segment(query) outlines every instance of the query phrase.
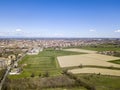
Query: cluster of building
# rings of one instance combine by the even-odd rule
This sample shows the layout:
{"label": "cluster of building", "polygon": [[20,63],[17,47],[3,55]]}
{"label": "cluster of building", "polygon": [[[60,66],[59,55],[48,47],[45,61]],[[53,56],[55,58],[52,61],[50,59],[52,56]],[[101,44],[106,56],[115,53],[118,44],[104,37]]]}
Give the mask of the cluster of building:
{"label": "cluster of building", "polygon": [[113,56],[116,56],[120,57],[120,52],[116,51],[101,51],[97,53],[107,55]]}
{"label": "cluster of building", "polygon": [[37,47],[35,48],[33,48],[26,53],[29,55],[35,55],[39,54],[39,52],[43,51],[43,48]]}
{"label": "cluster of building", "polygon": [[15,55],[11,55],[13,54],[9,55],[6,59],[5,57],[0,57],[0,68],[5,68],[10,65],[11,65],[12,61],[15,61],[16,59]]}
{"label": "cluster of building", "polygon": [[55,46],[63,47],[76,46],[80,46],[84,45],[82,46],[89,45],[94,45],[106,43],[113,43],[113,44],[115,43],[120,44],[120,39],[103,39],[105,38],[101,39],[91,39],[93,38],[89,39],[68,39],[64,38],[66,39],[62,38],[64,39],[6,39],[0,40],[0,48],[3,47],[1,48],[6,47],[13,48],[13,47],[25,49],[26,48],[41,47],[47,48],[48,47],[57,47]]}

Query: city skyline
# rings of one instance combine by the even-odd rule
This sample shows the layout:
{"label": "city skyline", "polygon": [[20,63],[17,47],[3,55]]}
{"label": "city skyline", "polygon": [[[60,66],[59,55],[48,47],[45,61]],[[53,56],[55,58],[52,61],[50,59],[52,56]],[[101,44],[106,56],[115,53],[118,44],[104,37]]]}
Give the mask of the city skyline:
{"label": "city skyline", "polygon": [[84,37],[89,38],[94,37],[92,38],[100,37],[107,38],[105,37],[116,38],[120,38],[120,17],[119,19],[120,13],[120,1],[118,0],[0,0],[0,37],[67,37],[80,38]]}

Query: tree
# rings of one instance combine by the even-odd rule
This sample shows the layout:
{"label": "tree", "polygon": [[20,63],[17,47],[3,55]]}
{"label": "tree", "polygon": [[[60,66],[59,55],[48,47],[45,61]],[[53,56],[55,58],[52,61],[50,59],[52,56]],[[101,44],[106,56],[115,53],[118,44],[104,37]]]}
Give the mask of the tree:
{"label": "tree", "polygon": [[31,77],[35,77],[34,72],[33,74],[32,72]]}
{"label": "tree", "polygon": [[42,75],[45,77],[49,77],[49,72],[47,71]]}
{"label": "tree", "polygon": [[82,68],[84,66],[81,64],[80,63],[79,68]]}
{"label": "tree", "polygon": [[67,74],[68,70],[67,69],[63,69],[62,72],[62,74]]}
{"label": "tree", "polygon": [[40,78],[42,76],[40,72],[39,75]]}

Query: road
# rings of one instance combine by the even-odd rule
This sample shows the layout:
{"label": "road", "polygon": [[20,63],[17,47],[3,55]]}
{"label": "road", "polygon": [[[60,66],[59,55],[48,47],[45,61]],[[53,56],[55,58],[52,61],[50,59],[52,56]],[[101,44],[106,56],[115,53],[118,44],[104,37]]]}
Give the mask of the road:
{"label": "road", "polygon": [[5,74],[4,75],[3,79],[1,81],[0,86],[0,90],[1,90],[6,78],[11,68],[11,67],[12,66],[8,67]]}
{"label": "road", "polygon": [[10,69],[14,67],[14,63],[18,63],[21,59],[22,61],[22,59],[26,54],[26,52],[23,56],[16,60],[17,61],[12,64],[13,65],[8,66],[6,71],[0,83],[0,90],[1,90],[6,78],[10,71]]}

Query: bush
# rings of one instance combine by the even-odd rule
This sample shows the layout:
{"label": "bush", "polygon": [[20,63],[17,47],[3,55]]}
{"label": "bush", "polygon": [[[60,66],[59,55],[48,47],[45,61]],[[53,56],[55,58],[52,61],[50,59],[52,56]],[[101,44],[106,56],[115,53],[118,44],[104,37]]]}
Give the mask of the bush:
{"label": "bush", "polygon": [[77,67],[82,68],[84,66],[81,64]]}
{"label": "bush", "polygon": [[49,77],[49,72],[47,70],[43,75],[43,77]]}
{"label": "bush", "polygon": [[62,74],[67,74],[67,71],[69,70],[65,69],[63,71],[62,69]]}
{"label": "bush", "polygon": [[41,77],[42,76],[40,72],[38,76]]}
{"label": "bush", "polygon": [[34,72],[33,74],[32,72],[31,77],[35,77]]}

